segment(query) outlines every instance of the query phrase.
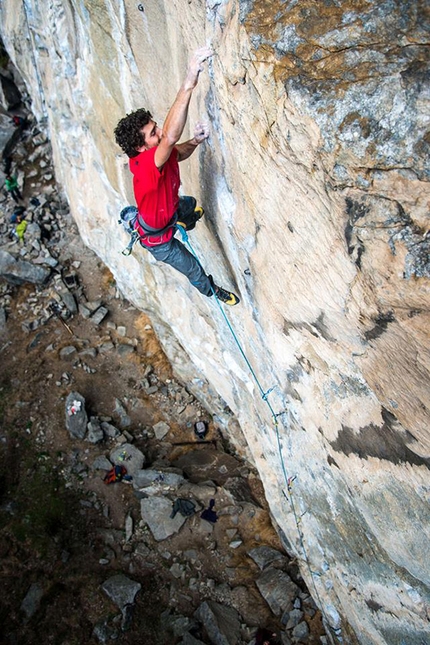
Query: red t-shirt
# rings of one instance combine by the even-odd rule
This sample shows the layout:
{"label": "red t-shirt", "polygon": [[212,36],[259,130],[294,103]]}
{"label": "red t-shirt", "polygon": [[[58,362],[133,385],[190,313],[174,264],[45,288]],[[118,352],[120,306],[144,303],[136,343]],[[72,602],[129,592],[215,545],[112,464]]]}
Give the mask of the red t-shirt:
{"label": "red t-shirt", "polygon": [[[177,209],[179,200],[178,194],[180,183],[179,165],[177,159],[177,152],[175,148],[161,170],[156,167],[154,159],[156,146],[141,153],[137,156],[130,159],[129,164],[133,177],[133,187],[137,206],[140,216],[149,227],[161,229],[167,226]],[[173,235],[175,229],[171,228],[162,235],[148,235],[138,226],[139,233],[143,236],[142,243],[149,247],[169,241]]]}

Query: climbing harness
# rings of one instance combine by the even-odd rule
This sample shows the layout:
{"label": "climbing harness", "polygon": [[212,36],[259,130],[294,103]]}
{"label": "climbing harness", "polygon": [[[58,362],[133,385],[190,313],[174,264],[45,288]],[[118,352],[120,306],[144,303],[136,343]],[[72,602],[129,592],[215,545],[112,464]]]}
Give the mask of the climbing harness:
{"label": "climbing harness", "polygon": [[128,256],[132,253],[133,247],[136,242],[140,239],[139,233],[135,230],[135,226],[138,212],[136,207],[132,206],[127,206],[121,210],[120,215],[118,220],[118,224],[122,224],[123,228],[130,237],[129,243],[125,249],[122,252],[123,255]]}
{"label": "climbing harness", "polygon": [[[237,347],[245,362],[257,386],[263,400],[269,408],[275,432],[278,452],[280,460],[282,473],[288,494],[283,491],[284,496],[289,502],[293,515],[298,535],[300,548],[302,552],[304,562],[309,572],[315,594],[320,606],[322,615],[327,625],[330,625],[323,608],[323,604],[315,583],[315,577],[321,574],[312,570],[308,554],[304,542],[304,536],[301,526],[301,519],[307,512],[299,514],[297,510],[294,498],[293,483],[297,478],[297,475],[291,476],[288,475],[282,452],[282,448],[278,418],[286,413],[285,410],[278,413],[275,412],[268,398],[276,387],[276,385],[265,391],[262,386],[250,362],[243,349],[235,331],[217,297],[215,290],[211,287],[219,309],[232,335]],[[180,232],[182,237],[182,241],[186,244],[197,261],[201,264],[197,255],[189,240],[185,227],[177,222],[176,227]]]}
{"label": "climbing harness", "polygon": [[162,228],[155,228],[150,226],[145,222],[135,206],[127,206],[122,209],[119,216],[118,224],[121,224],[126,232],[130,237],[128,245],[121,253],[128,257],[132,252],[135,243],[144,241],[148,243],[144,246],[157,246],[162,243],[161,239],[165,233],[176,226],[177,223],[185,227],[183,223],[178,221],[178,219],[186,219],[193,215],[195,216],[188,225],[188,230],[192,230],[196,222],[202,218],[204,214],[203,208],[197,207],[197,203],[194,197],[188,196],[180,196],[177,209],[168,223]]}
{"label": "climbing harness", "polygon": [[[155,228],[150,226],[145,223],[142,217],[138,212],[137,216],[136,223],[143,231],[144,235],[139,236],[141,240],[145,240],[149,246],[157,246],[161,243],[163,243],[162,239],[163,235],[169,231],[170,229],[174,228],[178,218],[178,215],[176,211],[166,226],[161,229]],[[153,241],[155,237],[155,241]]]}
{"label": "climbing harness", "polygon": [[[136,243],[145,240],[150,243],[151,238],[155,238],[160,239],[167,231],[175,226],[178,215],[175,213],[169,223],[163,229],[158,229],[148,226],[143,220],[135,206],[127,206],[121,211],[118,223],[122,225],[124,229],[130,237],[128,245],[122,252],[123,255],[128,256],[132,253],[133,248]],[[144,234],[142,236],[137,227],[141,228]],[[154,246],[158,245],[161,242],[157,242]]]}

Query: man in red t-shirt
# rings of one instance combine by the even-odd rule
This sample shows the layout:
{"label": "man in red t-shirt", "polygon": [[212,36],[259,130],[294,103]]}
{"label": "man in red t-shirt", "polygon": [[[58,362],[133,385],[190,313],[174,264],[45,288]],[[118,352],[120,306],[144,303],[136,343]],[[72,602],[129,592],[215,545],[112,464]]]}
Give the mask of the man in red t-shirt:
{"label": "man in red t-shirt", "polygon": [[206,274],[198,261],[174,235],[177,220],[188,230],[192,230],[203,214],[203,210],[196,207],[196,200],[192,197],[179,197],[180,176],[178,163],[188,158],[194,151],[209,135],[208,126],[200,123],[196,125],[193,138],[183,143],[178,144],[186,123],[190,99],[197,82],[205,60],[213,54],[207,46],[197,50],[192,56],[185,79],[167,116],[163,128],[159,128],[149,112],[143,109],[139,109],[120,120],[115,130],[115,139],[130,159],[129,164],[133,177],[133,186],[138,212],[136,228],[139,233],[142,246],[146,247],[156,259],[170,265],[188,277],[190,281],[200,292],[209,297],[215,294],[218,299],[229,305],[236,305],[240,299],[233,293],[225,290],[214,284],[212,276]]}

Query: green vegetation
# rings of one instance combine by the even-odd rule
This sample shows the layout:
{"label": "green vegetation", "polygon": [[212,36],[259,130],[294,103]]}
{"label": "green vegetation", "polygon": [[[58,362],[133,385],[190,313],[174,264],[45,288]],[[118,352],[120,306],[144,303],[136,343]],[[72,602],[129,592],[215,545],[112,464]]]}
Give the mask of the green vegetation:
{"label": "green vegetation", "polygon": [[0,472],[0,530],[14,537],[17,541],[42,554],[46,553],[53,541],[58,541],[61,537],[61,533],[67,531],[70,520],[71,503],[75,504],[71,493],[66,489],[53,460],[48,452],[38,450],[33,441],[26,431],[31,429],[32,423],[26,419],[12,420],[9,407],[13,391],[9,380],[5,377],[0,386],[0,426],[1,430],[0,457],[2,465]]}
{"label": "green vegetation", "polygon": [[27,546],[43,554],[47,552],[53,539],[58,540],[63,530],[67,530],[67,523],[70,517],[70,505],[64,485],[46,453],[33,457],[29,451],[25,456],[21,452],[20,474],[19,478],[7,492],[8,498],[13,498],[14,510],[6,523],[3,510],[0,514],[1,525],[9,531],[20,542],[26,542]]}
{"label": "green vegetation", "polygon": [[4,427],[3,426],[5,413],[9,396],[12,390],[12,388],[9,380],[6,376],[2,382],[0,386],[0,426]]}

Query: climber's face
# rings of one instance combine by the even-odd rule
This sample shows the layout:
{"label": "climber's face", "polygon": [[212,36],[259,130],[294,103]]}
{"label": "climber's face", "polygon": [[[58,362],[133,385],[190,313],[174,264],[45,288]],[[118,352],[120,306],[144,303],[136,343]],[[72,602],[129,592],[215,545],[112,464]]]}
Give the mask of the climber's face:
{"label": "climber's face", "polygon": [[143,127],[141,131],[144,136],[145,140],[145,145],[138,151],[148,150],[154,147],[159,145],[161,140],[162,134],[162,130],[157,125],[154,121],[151,121]]}

